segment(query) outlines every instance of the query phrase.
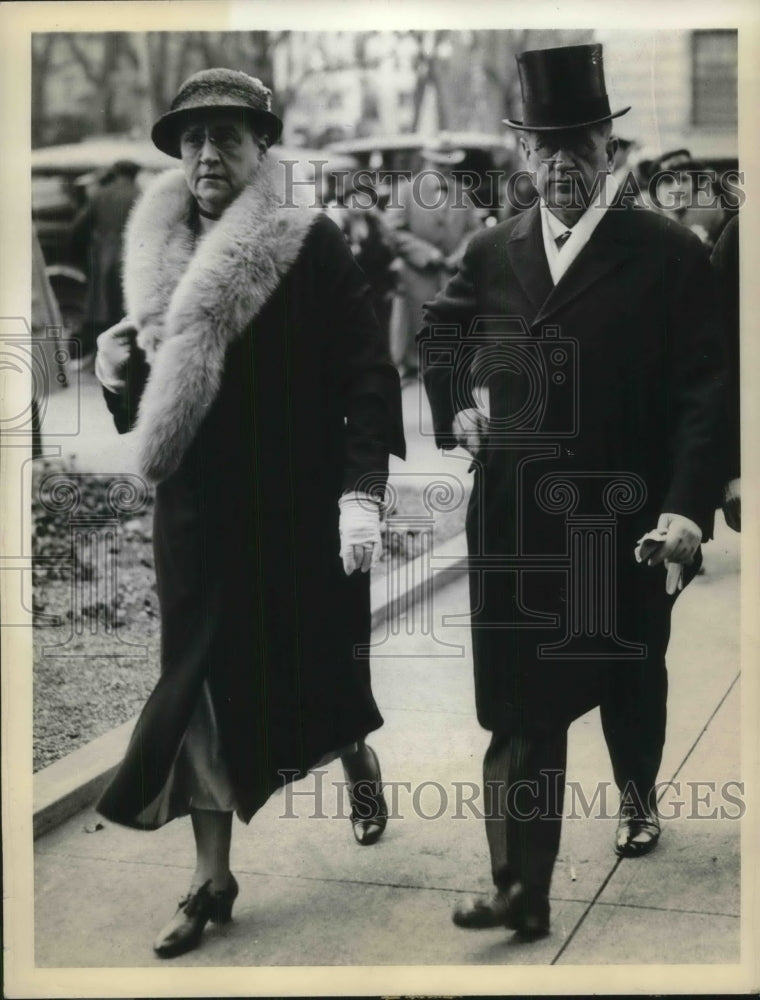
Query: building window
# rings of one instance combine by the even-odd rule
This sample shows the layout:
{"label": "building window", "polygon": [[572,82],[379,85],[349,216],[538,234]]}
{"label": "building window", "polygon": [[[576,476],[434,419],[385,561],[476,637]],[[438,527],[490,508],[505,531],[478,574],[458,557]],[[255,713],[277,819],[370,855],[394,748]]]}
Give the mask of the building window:
{"label": "building window", "polygon": [[716,128],[731,128],[737,126],[737,32],[733,30],[700,30],[692,33],[692,124],[699,127]]}

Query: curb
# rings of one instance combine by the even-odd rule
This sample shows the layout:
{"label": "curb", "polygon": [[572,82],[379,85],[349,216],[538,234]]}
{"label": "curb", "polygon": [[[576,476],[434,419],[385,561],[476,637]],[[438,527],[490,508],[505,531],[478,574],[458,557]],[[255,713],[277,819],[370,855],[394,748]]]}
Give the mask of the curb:
{"label": "curb", "polygon": [[[35,840],[54,829],[79,812],[93,804],[122,759],[137,719],[135,717],[39,771],[33,776],[33,836]],[[424,571],[429,568],[430,554],[422,554],[406,564],[406,586],[397,593],[390,593],[389,577],[385,574],[371,584],[371,627],[373,631],[391,618],[393,609],[401,617],[418,603],[425,594],[435,594],[461,577],[467,567],[466,545],[463,531],[436,550],[435,559],[449,565],[436,567],[437,571],[425,578]]]}
{"label": "curb", "polygon": [[78,812],[93,804],[123,756],[137,717],[134,718],[94,740],[36,773],[33,780],[33,836],[35,840],[53,829]]}

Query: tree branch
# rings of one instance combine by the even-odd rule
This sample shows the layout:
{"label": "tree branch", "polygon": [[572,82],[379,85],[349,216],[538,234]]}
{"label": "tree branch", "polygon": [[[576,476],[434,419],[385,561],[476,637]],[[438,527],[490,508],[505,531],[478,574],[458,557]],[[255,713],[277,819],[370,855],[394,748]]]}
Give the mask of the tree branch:
{"label": "tree branch", "polygon": [[88,81],[97,88],[101,88],[103,81],[102,75],[95,73],[83,52],[80,49],[73,34],[66,32],[65,37],[70,50],[75,60],[82,69]]}

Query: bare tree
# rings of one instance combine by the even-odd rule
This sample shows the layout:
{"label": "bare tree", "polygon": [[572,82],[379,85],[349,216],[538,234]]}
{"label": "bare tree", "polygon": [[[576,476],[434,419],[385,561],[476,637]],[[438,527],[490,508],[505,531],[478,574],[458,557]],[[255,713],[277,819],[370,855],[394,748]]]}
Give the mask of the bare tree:
{"label": "bare tree", "polygon": [[32,61],[31,74],[31,117],[32,145],[36,146],[41,144],[44,138],[44,127],[47,117],[47,83],[55,46],[58,36],[53,34],[32,33],[31,56]]}
{"label": "bare tree", "polygon": [[103,129],[106,133],[118,130],[121,123],[116,121],[113,114],[114,92],[111,77],[120,58],[125,55],[137,70],[137,61],[129,43],[129,36],[123,32],[107,32],[102,35],[101,53],[99,58],[87,50],[81,43],[77,35],[72,33],[65,33],[60,36],[65,40],[71,55],[81,68],[84,75],[96,94],[100,95],[103,120]]}

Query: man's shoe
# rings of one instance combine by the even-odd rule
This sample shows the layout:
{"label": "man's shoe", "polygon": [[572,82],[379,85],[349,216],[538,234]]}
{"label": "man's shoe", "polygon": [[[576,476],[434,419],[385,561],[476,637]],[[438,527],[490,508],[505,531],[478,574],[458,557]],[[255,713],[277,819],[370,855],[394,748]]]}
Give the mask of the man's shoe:
{"label": "man's shoe", "polygon": [[366,750],[371,754],[374,764],[374,773],[372,777],[360,779],[347,789],[352,809],[350,818],[355,839],[361,846],[370,846],[378,840],[386,828],[388,816],[388,808],[382,789],[382,779],[379,760],[373,748],[366,744]]}
{"label": "man's shoe", "polygon": [[660,823],[656,808],[648,809],[643,811],[630,804],[622,804],[620,811],[620,815],[615,837],[615,852],[619,857],[636,858],[649,853],[656,847],[661,833]]}
{"label": "man's shoe", "polygon": [[503,926],[516,931],[521,939],[527,941],[539,939],[549,934],[550,920],[550,909],[548,895],[542,892],[530,892],[518,881],[505,892],[497,891],[489,899],[478,898],[469,900],[455,909],[452,919],[457,926],[468,929],[485,929]]}
{"label": "man's shoe", "polygon": [[488,898],[471,898],[455,908],[452,917],[453,922],[460,927],[470,929],[483,929],[504,926],[514,929],[512,922],[513,916],[508,902],[504,895],[498,891]]}

